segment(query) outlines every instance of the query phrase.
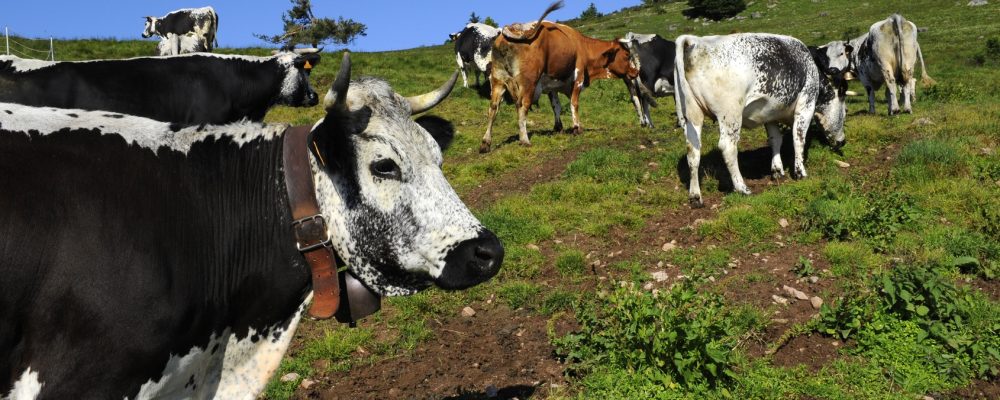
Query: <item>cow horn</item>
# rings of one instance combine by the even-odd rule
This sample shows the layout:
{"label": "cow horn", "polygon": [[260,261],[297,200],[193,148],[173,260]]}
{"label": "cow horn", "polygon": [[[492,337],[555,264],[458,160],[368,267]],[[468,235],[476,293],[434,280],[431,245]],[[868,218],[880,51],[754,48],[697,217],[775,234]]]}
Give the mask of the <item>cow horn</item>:
{"label": "cow horn", "polygon": [[410,103],[411,115],[419,114],[432,108],[445,99],[453,88],[456,82],[459,71],[457,68],[451,77],[446,83],[436,90],[425,94],[405,98]]}
{"label": "cow horn", "polygon": [[326,95],[324,102],[324,106],[328,112],[347,110],[346,100],[350,79],[351,62],[350,61],[349,52],[345,51],[342,60],[341,67],[333,84],[330,90]]}
{"label": "cow horn", "polygon": [[313,48],[297,48],[292,51],[296,54],[308,54],[317,53],[321,51],[321,49]]}

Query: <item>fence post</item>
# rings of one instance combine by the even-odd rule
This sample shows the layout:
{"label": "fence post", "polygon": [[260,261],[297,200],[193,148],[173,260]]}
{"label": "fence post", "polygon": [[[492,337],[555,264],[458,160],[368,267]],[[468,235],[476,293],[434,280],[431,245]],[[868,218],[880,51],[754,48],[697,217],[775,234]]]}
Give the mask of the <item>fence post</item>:
{"label": "fence post", "polygon": [[5,25],[5,37],[6,51],[6,55],[10,55],[9,42],[8,26],[7,28]]}
{"label": "fence post", "polygon": [[55,61],[54,50],[54,46],[53,39],[54,38],[50,37],[50,55],[51,61]]}

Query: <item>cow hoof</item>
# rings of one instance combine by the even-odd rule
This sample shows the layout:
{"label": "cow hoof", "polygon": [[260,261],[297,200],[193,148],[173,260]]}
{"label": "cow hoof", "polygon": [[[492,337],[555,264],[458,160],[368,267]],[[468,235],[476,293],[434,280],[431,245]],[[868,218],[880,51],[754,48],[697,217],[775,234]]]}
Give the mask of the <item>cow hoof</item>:
{"label": "cow hoof", "polygon": [[749,195],[751,194],[751,190],[747,187],[744,184],[743,186],[734,188],[734,191],[741,194],[745,195]]}
{"label": "cow hoof", "polygon": [[793,171],[791,175],[794,180],[799,180],[804,178],[808,176],[807,175],[805,171]]}
{"label": "cow hoof", "polygon": [[482,154],[489,153],[491,149],[489,148],[491,147],[490,143],[481,143],[481,145],[479,151]]}
{"label": "cow hoof", "polygon": [[562,123],[558,123],[554,125],[553,132],[560,132],[563,130],[563,126]]}
{"label": "cow hoof", "polygon": [[575,126],[569,130],[569,133],[573,135],[578,135],[582,133],[582,127],[578,126]]}
{"label": "cow hoof", "polygon": [[689,199],[689,203],[692,209],[693,208],[703,208],[704,204],[701,198],[699,197],[690,197]]}
{"label": "cow hoof", "polygon": [[785,177],[785,174],[783,170],[772,170],[771,176],[772,180],[780,180]]}

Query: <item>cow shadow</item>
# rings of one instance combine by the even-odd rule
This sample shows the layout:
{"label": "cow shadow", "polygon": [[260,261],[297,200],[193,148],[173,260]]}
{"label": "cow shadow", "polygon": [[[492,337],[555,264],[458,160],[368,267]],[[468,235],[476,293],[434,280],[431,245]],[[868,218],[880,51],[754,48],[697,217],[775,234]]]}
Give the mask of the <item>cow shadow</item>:
{"label": "cow shadow", "polygon": [[[746,180],[757,180],[771,177],[771,169],[770,171],[772,152],[770,145],[765,145],[755,149],[738,152],[738,162],[741,173]],[[733,188],[732,180],[720,150],[716,148],[701,157],[699,172],[699,178],[704,188],[704,178],[708,176],[718,181],[719,192],[731,192]],[[786,177],[790,177],[791,170],[794,165],[794,148],[791,128],[783,127],[783,140],[780,154],[786,173]],[[826,144],[822,133],[810,129],[807,134],[803,155],[808,171],[808,162],[810,149],[815,142]],[[681,182],[687,188],[690,183],[690,171],[685,154],[678,158],[676,165],[676,171]]]}
{"label": "cow shadow", "polygon": [[510,399],[526,399],[533,395],[536,389],[534,386],[524,385],[515,385],[498,389],[493,396],[485,391],[463,391],[454,396],[443,398],[446,400],[489,400],[497,399],[501,400]]}

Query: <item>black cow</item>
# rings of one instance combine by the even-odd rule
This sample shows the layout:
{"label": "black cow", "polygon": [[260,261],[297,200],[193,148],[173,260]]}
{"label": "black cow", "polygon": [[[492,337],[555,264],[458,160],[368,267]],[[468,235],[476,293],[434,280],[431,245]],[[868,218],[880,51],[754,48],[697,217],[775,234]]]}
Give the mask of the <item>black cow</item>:
{"label": "black cow", "polygon": [[480,73],[488,73],[488,68],[491,61],[492,46],[494,41],[500,32],[497,28],[481,23],[469,23],[460,33],[450,35],[455,42],[456,62],[461,70],[464,87],[468,87],[467,74],[467,69],[473,69],[476,80],[476,86],[479,86]]}
{"label": "black cow", "polygon": [[195,9],[182,9],[171,12],[162,17],[145,16],[145,28],[142,34],[143,39],[156,35],[167,39],[168,34],[180,35],[193,34],[198,37],[205,51],[211,52],[217,45],[218,15],[212,7],[204,7]]}
{"label": "black cow", "polygon": [[275,105],[312,106],[318,104],[318,96],[309,83],[309,71],[320,59],[319,53],[311,49],[300,54],[283,53],[270,57],[260,57],[210,54],[194,54],[172,57],[148,57],[119,60],[105,60],[74,62],[49,62],[0,56],[0,101],[34,106],[107,111],[145,117],[161,121],[185,124],[224,124],[247,118],[253,121],[262,121],[268,109]]}
{"label": "black cow", "polygon": [[[256,398],[278,366],[312,293],[309,270],[293,236],[285,176],[285,127],[243,122],[231,125],[172,129],[173,125],[131,116],[0,103],[0,286],[0,397],[69,399],[176,398]],[[395,93],[385,81],[369,78],[349,83],[349,61],[347,57],[327,99],[327,115],[313,127],[301,153],[308,161],[304,178],[314,180],[320,215],[325,218],[334,249],[366,287],[381,295],[406,295],[432,285],[458,290],[483,282],[498,272],[504,249],[495,235],[481,225],[456,195],[441,172],[442,152],[429,130],[451,135],[451,124],[431,116],[412,121],[409,115],[429,109],[446,97],[458,75],[435,92],[407,99]]]}
{"label": "black cow", "polygon": [[629,31],[620,41],[629,49],[633,62],[639,69],[639,77],[628,86],[640,121],[641,126],[653,127],[649,109],[650,105],[657,106],[654,97],[662,97],[672,95],[674,91],[674,60],[676,52],[676,47],[674,42],[665,39],[655,34],[638,34]]}

